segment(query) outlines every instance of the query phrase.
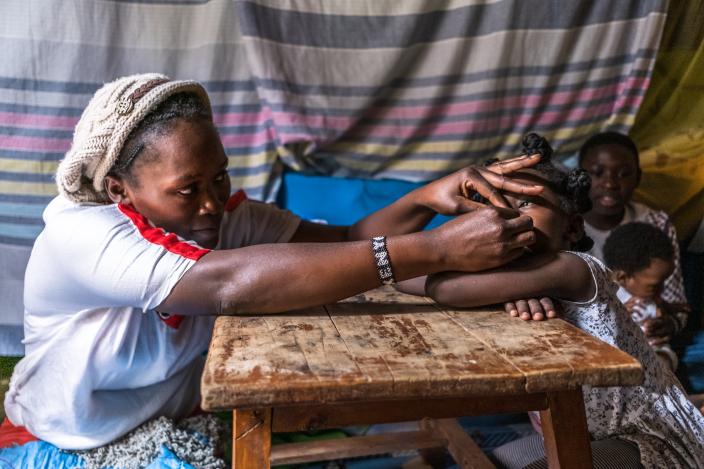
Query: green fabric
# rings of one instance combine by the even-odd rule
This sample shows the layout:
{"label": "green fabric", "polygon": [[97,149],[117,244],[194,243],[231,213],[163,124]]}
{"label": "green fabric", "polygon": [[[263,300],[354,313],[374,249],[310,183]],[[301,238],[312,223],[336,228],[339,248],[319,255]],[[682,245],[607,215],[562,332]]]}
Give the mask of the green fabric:
{"label": "green fabric", "polygon": [[[15,366],[22,357],[0,357],[0,394],[4,403],[4,397],[9,387],[9,381]],[[0,421],[4,420],[5,417],[4,406],[0,404]]]}

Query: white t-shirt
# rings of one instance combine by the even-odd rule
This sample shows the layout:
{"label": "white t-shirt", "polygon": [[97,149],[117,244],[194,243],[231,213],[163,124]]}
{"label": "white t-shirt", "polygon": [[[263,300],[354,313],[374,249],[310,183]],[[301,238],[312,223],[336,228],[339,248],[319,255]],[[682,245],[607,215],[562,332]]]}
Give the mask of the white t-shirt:
{"label": "white t-shirt", "polygon": [[[185,272],[209,251],[154,226],[131,207],[122,205],[75,204],[60,196],[50,203],[44,213],[45,228],[35,242],[25,276],[25,339],[26,355],[15,368],[5,400],[6,414],[14,425],[25,426],[34,436],[65,449],[83,449],[101,446],[125,434],[140,424],[156,416],[166,416],[176,419],[186,416],[198,406],[200,376],[214,321],[212,316],[161,315],[153,309],[164,301]],[[248,245],[289,241],[301,220],[289,212],[264,203],[248,201],[241,190],[228,200],[221,228],[221,239],[217,249],[232,249]]]}

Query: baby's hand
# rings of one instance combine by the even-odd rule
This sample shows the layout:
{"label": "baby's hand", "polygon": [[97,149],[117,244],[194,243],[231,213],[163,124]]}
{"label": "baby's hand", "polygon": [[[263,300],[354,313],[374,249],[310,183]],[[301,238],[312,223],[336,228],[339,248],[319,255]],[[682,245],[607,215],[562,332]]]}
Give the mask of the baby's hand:
{"label": "baby's hand", "polygon": [[658,345],[668,343],[675,331],[674,318],[667,315],[645,320],[642,325],[643,330],[651,345]]}
{"label": "baby's hand", "polygon": [[553,318],[558,317],[558,310],[554,305],[552,300],[546,297],[538,299],[517,300],[514,302],[509,302],[505,303],[505,311],[513,317],[519,317],[524,320],[534,320],[539,321],[548,318]]}

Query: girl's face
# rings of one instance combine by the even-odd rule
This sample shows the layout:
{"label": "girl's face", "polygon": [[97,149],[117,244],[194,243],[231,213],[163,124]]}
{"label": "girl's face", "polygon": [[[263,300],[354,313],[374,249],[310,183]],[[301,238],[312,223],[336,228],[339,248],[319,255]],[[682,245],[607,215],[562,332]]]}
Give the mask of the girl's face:
{"label": "girl's face", "polygon": [[633,193],[639,182],[640,172],[635,157],[628,148],[618,144],[607,144],[597,146],[587,151],[581,162],[581,167],[589,173],[592,183],[589,195],[593,205],[592,211],[595,215],[604,216],[616,216],[622,214],[625,208],[625,204],[631,199]]}
{"label": "girl's face", "polygon": [[533,170],[523,170],[512,175],[511,179],[524,183],[544,185],[545,189],[539,196],[526,196],[521,194],[507,193],[504,195],[511,206],[523,215],[530,216],[533,221],[533,228],[536,235],[536,242],[528,248],[532,253],[555,252],[560,250],[569,249],[572,244],[580,239],[583,233],[582,216],[570,216],[560,208],[560,202],[556,194],[550,188],[544,176],[540,173]]}
{"label": "girl's face", "polygon": [[[131,204],[154,224],[185,239],[196,241],[201,247],[214,248],[218,243],[220,225],[230,190],[230,181],[226,170],[228,162],[218,134],[213,124],[204,120],[186,121],[181,119],[177,121],[169,132],[152,140],[143,151],[150,154],[138,156],[131,170],[134,181],[109,179],[108,191],[114,201]],[[110,189],[115,183],[120,186]],[[114,197],[115,191],[120,194]]]}

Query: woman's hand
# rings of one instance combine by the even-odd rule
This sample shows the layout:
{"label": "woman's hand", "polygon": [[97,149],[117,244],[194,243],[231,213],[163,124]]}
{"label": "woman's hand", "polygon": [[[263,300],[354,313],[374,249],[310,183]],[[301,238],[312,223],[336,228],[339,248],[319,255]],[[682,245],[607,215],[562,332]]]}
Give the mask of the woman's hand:
{"label": "woman's hand", "polygon": [[437,247],[443,271],[454,271],[473,272],[497,267],[517,258],[525,252],[525,248],[535,241],[532,219],[515,210],[483,205],[480,209],[459,216],[428,232],[428,235],[433,237],[431,244]]}
{"label": "woman's hand", "polygon": [[428,184],[417,190],[418,203],[440,214],[453,216],[483,207],[485,205],[471,200],[472,196],[477,193],[487,199],[493,206],[509,208],[510,206],[500,191],[508,191],[521,194],[536,195],[542,192],[543,187],[538,185],[529,185],[505,179],[504,175],[532,166],[539,162],[540,158],[539,154],[529,156],[525,155],[495,163],[487,167],[468,166],[449,175]]}
{"label": "woman's hand", "polygon": [[534,298],[518,300],[505,303],[505,311],[513,317],[519,317],[524,320],[531,320],[542,321],[540,320],[555,318],[559,316],[559,312],[551,298],[547,297],[543,297],[538,299]]}

